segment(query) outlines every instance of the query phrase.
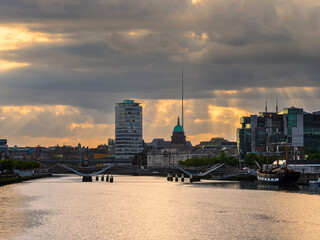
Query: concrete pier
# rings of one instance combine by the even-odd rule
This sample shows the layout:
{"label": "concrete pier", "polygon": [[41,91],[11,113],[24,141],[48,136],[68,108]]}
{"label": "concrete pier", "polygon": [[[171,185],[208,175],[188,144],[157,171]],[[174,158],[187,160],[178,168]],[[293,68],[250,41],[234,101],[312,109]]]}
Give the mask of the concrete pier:
{"label": "concrete pier", "polygon": [[190,178],[190,183],[195,182],[200,182],[201,181],[201,177],[199,176],[195,176],[191,175]]}
{"label": "concrete pier", "polygon": [[83,176],[82,181],[83,182],[92,182],[92,177],[90,176]]}

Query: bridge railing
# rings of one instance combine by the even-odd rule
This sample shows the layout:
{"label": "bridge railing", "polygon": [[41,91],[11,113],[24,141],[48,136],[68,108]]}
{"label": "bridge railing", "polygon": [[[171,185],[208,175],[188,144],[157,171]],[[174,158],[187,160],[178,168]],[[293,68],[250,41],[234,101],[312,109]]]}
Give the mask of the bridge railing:
{"label": "bridge railing", "polygon": [[47,169],[49,170],[55,167],[61,167],[70,171],[71,171],[76,174],[83,177],[84,176],[96,176],[100,174],[101,174],[114,166],[116,165],[112,164],[111,164],[104,168],[98,171],[91,173],[88,174],[82,173],[81,172],[70,167],[64,164],[57,164]]}
{"label": "bridge railing", "polygon": [[196,176],[203,177],[216,170],[220,168],[226,164],[224,163],[219,163],[213,166],[205,172],[203,173],[197,174],[197,173],[195,174],[188,171],[177,165],[171,164],[168,165],[171,166],[175,168],[188,175],[189,176]]}

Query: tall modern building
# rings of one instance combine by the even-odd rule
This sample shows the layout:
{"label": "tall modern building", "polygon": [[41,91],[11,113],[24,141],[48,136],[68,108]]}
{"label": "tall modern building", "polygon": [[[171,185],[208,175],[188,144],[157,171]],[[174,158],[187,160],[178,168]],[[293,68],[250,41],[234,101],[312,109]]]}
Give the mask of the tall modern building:
{"label": "tall modern building", "polygon": [[7,154],[8,150],[7,139],[0,139],[0,160],[4,159],[6,154]]}
{"label": "tall modern building", "polygon": [[118,102],[115,108],[115,155],[116,159],[132,160],[136,154],[141,153],[143,149],[142,130],[142,106],[138,103],[134,102],[134,100],[124,100],[123,104]]}
{"label": "tall modern building", "polygon": [[301,108],[290,107],[292,108],[285,108],[281,113],[273,112],[262,112],[258,115],[252,115],[249,117],[241,117],[240,122],[243,127],[237,130],[237,138],[238,148],[241,159],[245,157],[247,153],[252,152],[263,154],[277,151],[275,146],[284,145],[288,141],[288,145],[296,151],[307,151],[315,150],[320,151],[320,112],[307,113]]}

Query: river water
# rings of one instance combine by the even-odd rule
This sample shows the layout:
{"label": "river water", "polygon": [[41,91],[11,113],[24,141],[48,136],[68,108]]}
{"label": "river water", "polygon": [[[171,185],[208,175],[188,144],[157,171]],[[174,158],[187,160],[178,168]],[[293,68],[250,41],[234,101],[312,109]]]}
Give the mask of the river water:
{"label": "river water", "polygon": [[115,183],[100,182],[82,183],[81,178],[74,175],[64,175],[66,176],[41,179],[0,187],[0,239],[29,240],[41,240],[118,239],[320,239],[320,196],[318,187],[310,188],[278,189],[277,187],[261,186],[254,183],[203,181],[199,183],[166,182],[166,178],[152,177],[115,176]]}

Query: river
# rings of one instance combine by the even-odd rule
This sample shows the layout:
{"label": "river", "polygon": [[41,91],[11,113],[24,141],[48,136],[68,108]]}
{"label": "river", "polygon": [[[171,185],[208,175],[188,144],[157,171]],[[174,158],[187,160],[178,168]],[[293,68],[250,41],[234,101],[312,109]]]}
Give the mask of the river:
{"label": "river", "polygon": [[320,239],[320,201],[319,188],[302,187],[290,189],[280,189],[276,187],[263,186],[252,183],[226,182],[205,180],[200,183],[167,182],[166,178],[156,177],[115,176],[115,183],[100,182],[82,183],[80,177],[73,175],[41,179],[0,187],[0,239],[27,240],[68,240],[91,239],[95,240],[104,239]]}

